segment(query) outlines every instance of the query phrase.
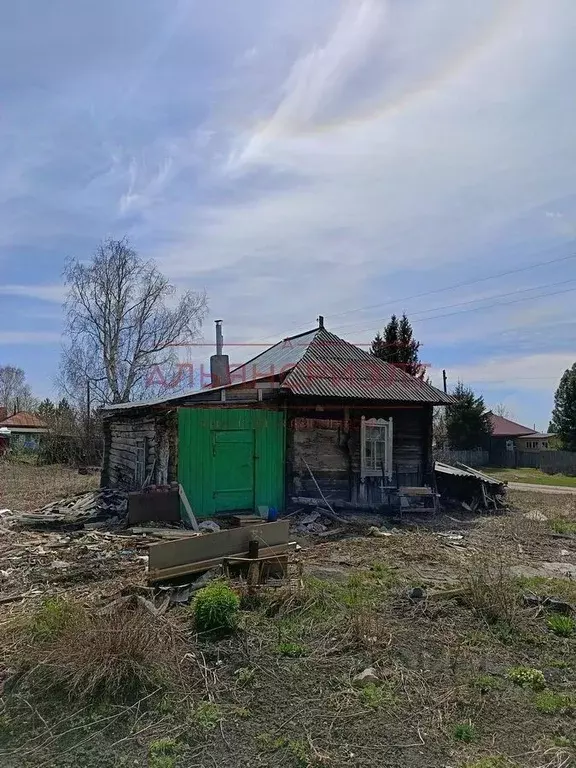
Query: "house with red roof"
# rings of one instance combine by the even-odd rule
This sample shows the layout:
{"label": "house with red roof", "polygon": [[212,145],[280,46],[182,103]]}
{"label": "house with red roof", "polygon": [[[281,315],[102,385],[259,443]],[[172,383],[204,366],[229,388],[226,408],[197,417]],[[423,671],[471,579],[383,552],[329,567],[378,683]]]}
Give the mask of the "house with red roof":
{"label": "house with red roof", "polygon": [[49,431],[48,425],[36,414],[25,411],[20,411],[8,416],[7,407],[0,407],[0,432],[4,449],[9,443],[11,450],[17,446],[33,450],[38,447],[40,436]]}
{"label": "house with red roof", "polygon": [[506,456],[513,456],[514,451],[535,452],[554,449],[553,438],[556,436],[552,433],[540,433],[534,428],[528,427],[490,412],[490,418],[492,426],[491,449],[491,463],[506,463]]}

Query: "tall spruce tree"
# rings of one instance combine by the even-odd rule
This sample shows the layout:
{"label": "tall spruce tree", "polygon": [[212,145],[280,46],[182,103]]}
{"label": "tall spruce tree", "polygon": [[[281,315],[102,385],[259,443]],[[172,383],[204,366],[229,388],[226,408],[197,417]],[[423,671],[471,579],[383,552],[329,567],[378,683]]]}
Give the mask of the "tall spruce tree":
{"label": "tall spruce tree", "polygon": [[458,450],[469,450],[485,446],[492,432],[490,414],[486,409],[483,396],[476,396],[470,387],[465,386],[462,382],[458,382],[452,394],[455,399],[454,403],[446,408],[445,421],[446,435],[451,448]]}
{"label": "tall spruce tree", "polygon": [[557,434],[561,447],[565,450],[576,451],[576,362],[571,367],[565,371],[555,394],[555,403],[550,424],[549,431]]}
{"label": "tall spruce tree", "polygon": [[405,313],[399,320],[394,313],[384,329],[383,334],[377,333],[371,345],[371,354],[404,370],[412,376],[423,375],[424,369],[419,360],[419,351],[421,344],[413,338],[413,329]]}

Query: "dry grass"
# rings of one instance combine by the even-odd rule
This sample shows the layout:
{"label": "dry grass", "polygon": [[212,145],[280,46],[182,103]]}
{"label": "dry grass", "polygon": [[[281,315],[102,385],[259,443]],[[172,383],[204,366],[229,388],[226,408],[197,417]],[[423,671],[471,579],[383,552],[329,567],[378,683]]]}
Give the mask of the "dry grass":
{"label": "dry grass", "polygon": [[30,511],[59,499],[97,489],[99,485],[99,475],[80,475],[77,470],[65,466],[57,465],[41,466],[13,461],[1,461],[0,466],[0,508],[7,508],[13,511],[23,512]]}
{"label": "dry grass", "polygon": [[9,645],[7,663],[18,671],[16,686],[38,693],[62,696],[69,699],[93,703],[98,700],[117,701],[135,700],[144,695],[167,686],[173,690],[181,686],[182,660],[185,656],[180,634],[172,623],[154,617],[147,611],[137,607],[133,609],[123,604],[104,612],[89,611],[78,603],[61,599],[47,600],[32,616],[9,627],[3,640],[4,649]]}

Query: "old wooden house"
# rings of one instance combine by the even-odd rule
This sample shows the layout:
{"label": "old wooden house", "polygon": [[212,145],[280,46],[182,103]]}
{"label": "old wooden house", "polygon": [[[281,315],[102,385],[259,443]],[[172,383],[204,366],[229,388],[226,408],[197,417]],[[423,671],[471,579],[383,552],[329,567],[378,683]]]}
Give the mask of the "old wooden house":
{"label": "old wooden house", "polygon": [[105,439],[102,484],[137,489],[148,483],[160,485],[180,481],[199,519],[226,512],[252,511],[261,505],[283,510],[292,497],[318,497],[320,491],[332,500],[381,503],[385,490],[403,486],[422,486],[432,483],[432,408],[452,402],[449,396],[419,378],[410,375],[327,331],[321,317],[318,328],[283,340],[230,373],[222,348],[221,321],[217,323],[217,353],[211,358],[212,386],[152,401],[110,405],[103,410]]}

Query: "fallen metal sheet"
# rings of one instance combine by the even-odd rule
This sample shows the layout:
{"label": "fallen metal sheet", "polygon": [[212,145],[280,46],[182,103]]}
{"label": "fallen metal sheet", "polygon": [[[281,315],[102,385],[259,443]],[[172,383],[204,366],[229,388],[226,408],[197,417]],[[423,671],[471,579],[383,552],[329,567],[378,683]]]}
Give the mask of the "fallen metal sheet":
{"label": "fallen metal sheet", "polygon": [[458,464],[457,466],[449,465],[442,462],[436,461],[434,465],[434,470],[443,474],[448,474],[463,477],[469,477],[477,479],[489,484],[498,486],[503,485],[502,481],[489,476],[462,464]]}

